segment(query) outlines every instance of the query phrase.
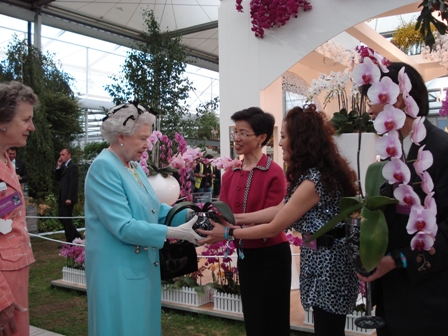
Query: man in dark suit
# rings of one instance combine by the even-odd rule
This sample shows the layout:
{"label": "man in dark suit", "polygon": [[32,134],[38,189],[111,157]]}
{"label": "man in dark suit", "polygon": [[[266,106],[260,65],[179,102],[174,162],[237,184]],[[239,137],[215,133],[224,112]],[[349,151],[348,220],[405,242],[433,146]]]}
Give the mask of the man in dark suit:
{"label": "man in dark suit", "polygon": [[[416,171],[413,165],[417,158],[419,149],[425,146],[425,150],[430,151],[434,161],[427,170],[433,182],[433,197],[437,209],[436,224],[438,228],[432,252],[410,248],[412,236],[406,231],[410,215],[410,207],[393,205],[387,206],[385,213],[388,229],[388,245],[386,253],[372,275],[365,277],[359,276],[362,281],[373,281],[373,297],[377,316],[381,316],[385,321],[385,326],[376,330],[378,336],[397,336],[448,335],[448,285],[448,161],[446,157],[448,150],[448,134],[435,126],[426,118],[423,125],[427,134],[418,147],[408,139],[413,127],[414,118],[406,114],[404,125],[400,130],[403,138],[403,149],[411,175],[409,184],[420,199],[420,203],[427,206],[425,200],[427,196],[422,187],[422,178]],[[429,111],[428,93],[423,79],[415,69],[407,64],[393,62],[388,68],[390,72],[383,74],[398,84],[399,72],[403,66],[412,86],[410,93],[419,107],[418,116],[425,118]],[[385,104],[372,104],[368,110],[373,120],[383,109]],[[386,182],[381,189],[381,195],[394,197],[394,186]],[[404,109],[404,98],[400,93],[394,106],[399,109]],[[425,224],[425,218],[420,220]]]}
{"label": "man in dark suit", "polygon": [[[57,181],[60,181],[60,190],[58,202],[58,217],[72,217],[73,209],[78,200],[78,167],[71,159],[71,151],[65,147],[60,153],[60,157],[57,163],[55,176]],[[67,242],[71,242],[76,238],[81,238],[81,236],[74,226],[72,218],[59,218],[64,228]]]}
{"label": "man in dark suit", "polygon": [[21,185],[22,184],[27,183],[28,179],[28,175],[25,163],[17,157],[17,147],[13,147],[9,149],[8,148],[7,152],[12,164],[15,168],[17,176],[17,177]]}

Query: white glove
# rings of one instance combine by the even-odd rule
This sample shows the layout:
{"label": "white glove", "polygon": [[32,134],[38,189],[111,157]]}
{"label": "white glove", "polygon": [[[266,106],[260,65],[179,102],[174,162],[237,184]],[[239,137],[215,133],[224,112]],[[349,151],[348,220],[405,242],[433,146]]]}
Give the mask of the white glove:
{"label": "white glove", "polygon": [[169,226],[167,227],[167,231],[166,238],[171,239],[177,239],[186,240],[196,245],[197,245],[197,240],[200,240],[204,238],[200,236],[193,230],[192,226],[197,222],[198,216],[195,215],[192,219],[185,223],[177,227],[173,227]]}

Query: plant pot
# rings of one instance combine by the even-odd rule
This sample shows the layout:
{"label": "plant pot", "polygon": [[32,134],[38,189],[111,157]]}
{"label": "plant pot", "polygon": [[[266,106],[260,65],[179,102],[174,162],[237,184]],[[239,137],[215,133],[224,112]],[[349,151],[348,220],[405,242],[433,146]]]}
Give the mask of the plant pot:
{"label": "plant pot", "polygon": [[214,305],[213,310],[228,312],[228,313],[243,314],[243,310],[242,306],[241,297],[240,295],[223,293],[215,291],[213,298]]}
{"label": "plant pot", "polygon": [[361,222],[361,218],[347,218],[345,225],[346,237],[346,246],[347,252],[351,259],[353,265],[356,271],[357,272],[365,276],[369,276],[369,272],[364,268],[361,261],[360,252],[360,240]]}
{"label": "plant pot", "polygon": [[180,194],[180,186],[177,180],[173,176],[169,175],[165,177],[161,174],[152,175],[148,176],[148,180],[157,196],[157,197],[161,203],[165,203],[169,205],[173,205],[178,199]]}
{"label": "plant pot", "polygon": [[180,289],[171,289],[167,290],[168,285],[162,285],[162,302],[169,302],[183,304],[191,306],[198,307],[206,304],[213,301],[212,297],[213,291],[210,287],[206,286],[204,288],[205,295],[199,296],[197,292],[193,288],[187,287],[183,287]]}
{"label": "plant pot", "polygon": [[[368,272],[363,266],[360,255],[361,218],[349,218],[346,221],[345,225],[346,237],[346,245],[347,251],[356,272],[364,276],[368,276],[374,271]],[[385,322],[381,317],[375,317],[372,307],[371,292],[371,283],[366,281],[366,313],[361,316],[358,314],[353,323],[358,329],[376,329],[384,326]]]}
{"label": "plant pot", "polygon": [[62,270],[63,276],[63,281],[68,282],[75,284],[84,285],[85,287],[86,283],[85,270],[77,269],[72,268],[64,266]]}
{"label": "plant pot", "polygon": [[[362,133],[361,138],[360,165],[360,176],[359,176],[363,190],[365,190],[365,178],[367,169],[370,164],[376,161],[377,152],[376,151],[376,142],[379,137],[376,133]],[[334,137],[337,146],[340,153],[349,163],[351,168],[358,174],[357,163],[358,141],[359,137],[359,133],[346,133]]]}
{"label": "plant pot", "polygon": [[[197,229],[208,230],[213,230],[213,226],[214,225],[210,224],[209,219],[220,222],[215,212],[209,211],[211,212],[195,212],[198,217],[197,222],[193,225],[192,229],[196,231]],[[197,232],[195,232],[199,235],[203,237],[207,236]]]}

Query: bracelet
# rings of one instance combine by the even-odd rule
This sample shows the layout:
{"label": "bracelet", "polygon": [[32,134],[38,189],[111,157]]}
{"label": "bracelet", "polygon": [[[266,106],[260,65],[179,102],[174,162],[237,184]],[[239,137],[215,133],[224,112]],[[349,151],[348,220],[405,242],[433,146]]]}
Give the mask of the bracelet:
{"label": "bracelet", "polygon": [[397,269],[400,268],[406,268],[407,266],[407,262],[406,258],[403,253],[402,253],[398,250],[394,250],[394,251],[390,253],[390,254],[394,261]]}
{"label": "bracelet", "polygon": [[225,228],[224,229],[224,239],[229,240],[229,228],[227,227]]}

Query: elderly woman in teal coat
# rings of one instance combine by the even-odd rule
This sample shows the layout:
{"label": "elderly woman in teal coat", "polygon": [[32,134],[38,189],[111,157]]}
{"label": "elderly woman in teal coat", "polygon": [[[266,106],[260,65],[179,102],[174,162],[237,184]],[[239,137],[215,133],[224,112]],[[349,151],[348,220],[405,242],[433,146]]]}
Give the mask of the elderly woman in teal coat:
{"label": "elderly woman in teal coat", "polygon": [[148,148],[147,140],[151,133],[151,127],[155,117],[140,105],[128,103],[117,106],[109,111],[102,124],[101,131],[104,139],[110,143],[110,147],[102,151],[92,164],[88,172],[85,183],[86,255],[85,260],[88,301],[88,327],[90,336],[161,335],[161,285],[159,261],[159,249],[163,247],[166,238],[175,238],[187,240],[194,243],[201,238],[192,229],[196,216],[183,225],[186,219],[186,211],[177,214],[169,228],[163,224],[166,216],[171,207],[159,202],[141,167],[136,162]]}

